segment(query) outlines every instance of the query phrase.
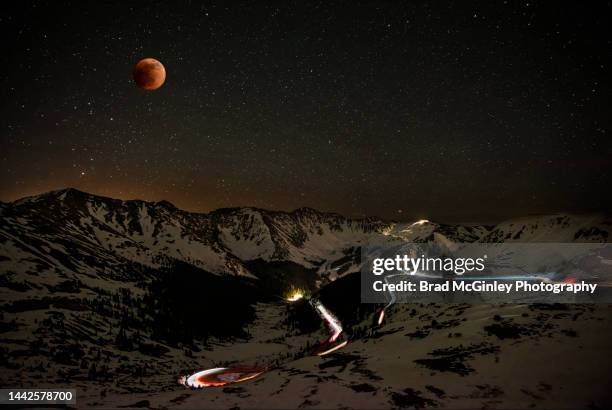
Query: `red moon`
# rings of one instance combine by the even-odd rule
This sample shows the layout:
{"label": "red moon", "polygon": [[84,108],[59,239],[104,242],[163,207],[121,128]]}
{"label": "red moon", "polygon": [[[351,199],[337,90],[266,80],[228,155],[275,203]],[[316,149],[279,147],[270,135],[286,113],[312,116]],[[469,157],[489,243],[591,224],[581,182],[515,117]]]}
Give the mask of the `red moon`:
{"label": "red moon", "polygon": [[148,91],[152,91],[158,89],[164,84],[166,77],[166,71],[163,65],[157,60],[153,58],[144,58],[135,65],[133,71],[133,75],[134,81],[138,87]]}

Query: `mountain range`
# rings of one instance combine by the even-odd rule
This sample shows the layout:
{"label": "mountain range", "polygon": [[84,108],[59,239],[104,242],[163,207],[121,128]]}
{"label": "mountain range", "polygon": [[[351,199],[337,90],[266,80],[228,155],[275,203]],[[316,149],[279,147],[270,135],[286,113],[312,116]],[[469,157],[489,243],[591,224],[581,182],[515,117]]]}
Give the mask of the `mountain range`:
{"label": "mountain range", "polygon": [[[353,219],[304,207],[288,213],[254,208],[227,208],[205,213],[184,212],[166,201],[152,202],[106,198],[69,188],[0,204],[0,385],[16,387],[75,387],[79,392],[79,407],[149,407],[264,408],[417,407],[582,407],[611,405],[605,372],[609,368],[612,310],[604,305],[547,306],[533,305],[395,305],[388,309],[386,323],[372,331],[372,316],[376,306],[359,303],[360,250],[363,246],[420,242],[610,242],[612,219],[606,215],[535,215],[492,224],[445,224],[425,220],[402,222],[386,221],[375,218]],[[309,348],[329,336],[308,303],[289,304],[280,297],[292,285],[310,288],[342,322],[350,344],[327,358],[309,355]],[[253,381],[204,392],[186,390],[175,381],[179,376],[205,368],[256,363],[273,369]]]}
{"label": "mountain range", "polygon": [[363,244],[395,242],[423,242],[443,238],[459,242],[607,242],[612,228],[612,219],[602,215],[575,215],[563,214],[518,218],[494,225],[460,224],[444,224],[427,221],[405,222],[389,222],[373,218],[353,219],[308,208],[301,208],[291,212],[271,211],[254,208],[226,208],[207,213],[196,213],[180,210],[167,201],[152,202],[106,198],[71,189],[65,189],[1,204],[0,213],[2,220],[0,227],[0,271],[20,275],[38,275],[43,282],[50,271],[69,278],[76,275],[105,279],[130,279],[125,267],[133,263],[156,267],[168,258],[183,261],[215,274],[253,277],[247,262],[255,260],[292,262],[316,271],[321,280],[325,282],[359,269],[357,254]]}

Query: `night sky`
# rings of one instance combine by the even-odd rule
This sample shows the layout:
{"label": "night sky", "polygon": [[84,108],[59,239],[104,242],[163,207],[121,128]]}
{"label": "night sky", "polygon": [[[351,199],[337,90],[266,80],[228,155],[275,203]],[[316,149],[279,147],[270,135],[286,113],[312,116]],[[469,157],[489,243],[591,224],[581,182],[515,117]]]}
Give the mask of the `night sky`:
{"label": "night sky", "polygon": [[[423,217],[452,221],[486,221],[534,213],[611,211],[612,207],[612,169],[611,98],[612,36],[608,31],[612,6],[576,3],[563,7],[558,2],[436,2],[411,5],[391,2],[196,2],[47,2],[11,2],[2,12],[5,62],[1,73],[2,113],[0,200],[7,201],[69,186],[97,194],[127,199],[168,200],[181,208],[200,212],[233,205],[289,210],[304,206],[356,216],[364,215],[403,220]],[[131,68],[143,57],[156,57],[167,68],[166,84],[150,93],[134,86]]]}

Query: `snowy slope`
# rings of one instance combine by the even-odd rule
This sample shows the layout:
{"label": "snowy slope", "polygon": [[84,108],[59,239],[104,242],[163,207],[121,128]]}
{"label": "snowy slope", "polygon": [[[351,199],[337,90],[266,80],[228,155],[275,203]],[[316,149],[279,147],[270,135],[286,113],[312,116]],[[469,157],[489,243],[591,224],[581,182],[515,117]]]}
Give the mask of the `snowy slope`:
{"label": "snowy slope", "polygon": [[[573,386],[598,404],[607,391],[599,373],[583,378],[579,366],[595,368],[601,357],[609,357],[609,331],[603,337],[599,329],[609,329],[612,317],[606,306],[589,307],[577,306],[561,312],[549,312],[527,307],[451,306],[396,307],[389,311],[389,321],[374,334],[367,333],[371,317],[353,327],[355,337],[343,352],[325,359],[302,355],[326,334],[324,327],[302,333],[289,320],[284,302],[262,302],[255,305],[255,319],[245,326],[249,339],[223,339],[213,335],[192,345],[173,344],[156,333],[159,318],[146,308],[160,300],[145,299],[153,277],[169,257],[212,273],[196,289],[209,288],[211,279],[244,281],[243,277],[253,277],[255,261],[278,262],[281,268],[271,274],[284,273],[286,266],[304,267],[286,272],[315,273],[322,292],[331,291],[360,268],[360,248],[365,245],[436,241],[441,242],[606,242],[610,239],[611,219],[601,216],[552,215],[521,218],[491,226],[442,224],[428,221],[394,223],[371,219],[356,220],[305,208],[286,213],[252,208],[221,209],[206,214],[185,212],[167,202],[123,201],[66,189],[0,205],[0,334],[4,343],[0,350],[1,383],[5,385],[28,387],[41,386],[78,386],[80,400],[88,406],[114,407],[148,399],[154,407],[326,407],[422,407],[434,403],[456,407],[498,403],[504,407],[519,407],[534,401],[533,393],[548,400]],[[248,384],[203,392],[191,392],[176,384],[176,378],[186,372],[235,362],[281,366]],[[538,371],[548,363],[569,363],[575,371],[567,371],[561,366],[549,372]],[[336,288],[336,299],[345,303],[359,294]],[[535,361],[531,352],[546,340],[545,354]],[[502,340],[495,330],[520,332],[518,337]],[[196,320],[210,327],[211,317],[204,314]],[[451,370],[435,367],[438,362],[448,362]],[[183,289],[194,287],[189,279],[181,281]],[[524,381],[523,366],[528,365],[530,378]],[[583,402],[567,401],[569,407],[581,407]],[[203,303],[194,296],[195,305]]]}
{"label": "snowy slope", "polygon": [[610,234],[612,230],[612,219],[603,217],[599,215],[572,215],[558,214],[527,217],[514,219],[499,224],[481,238],[480,242],[608,242],[611,238]]}
{"label": "snowy slope", "polygon": [[440,224],[428,221],[393,223],[372,219],[355,220],[306,208],[288,212],[269,211],[253,208],[222,209],[206,214],[185,212],[166,202],[125,201],[97,196],[71,189],[65,189],[4,204],[0,209],[2,220],[0,227],[0,271],[18,274],[35,273],[52,280],[44,273],[57,272],[66,277],[83,276],[105,279],[128,279],[131,273],[124,267],[132,263],[155,267],[168,258],[181,260],[216,274],[252,276],[245,264],[249,260],[289,261],[317,271],[328,280],[359,269],[359,249],[366,244],[437,241],[480,242],[516,241],[527,242],[606,242],[611,228],[610,219],[599,216],[583,216],[561,215],[531,217],[513,220],[494,226]]}

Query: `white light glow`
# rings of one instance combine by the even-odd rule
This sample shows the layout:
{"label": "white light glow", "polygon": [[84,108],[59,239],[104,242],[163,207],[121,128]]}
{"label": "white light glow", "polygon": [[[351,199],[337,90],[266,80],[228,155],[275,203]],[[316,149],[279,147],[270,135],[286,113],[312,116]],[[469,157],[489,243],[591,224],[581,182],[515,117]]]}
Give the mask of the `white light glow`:
{"label": "white light glow", "polygon": [[343,330],[339,320],[335,316],[329,312],[321,302],[317,300],[315,303],[315,307],[324,321],[328,326],[331,332],[331,337],[327,340],[330,342],[334,342],[339,337]]}
{"label": "white light glow", "polygon": [[323,356],[333,352],[340,349],[348,344],[348,341],[344,341],[338,345],[331,348],[323,352],[318,353],[319,356]]}
{"label": "white light glow", "polygon": [[385,309],[381,310],[378,320],[377,324],[378,324],[379,327],[382,323],[384,319],[385,314],[385,310],[383,310]]}
{"label": "white light glow", "polygon": [[223,371],[228,368],[212,368],[195,373],[188,377],[185,382],[185,386],[197,388],[208,386],[204,383],[201,383],[198,379],[205,376]]}
{"label": "white light glow", "polygon": [[423,219],[419,220],[413,223],[412,226],[418,225],[422,225],[426,223],[429,223],[430,221],[426,219]]}

